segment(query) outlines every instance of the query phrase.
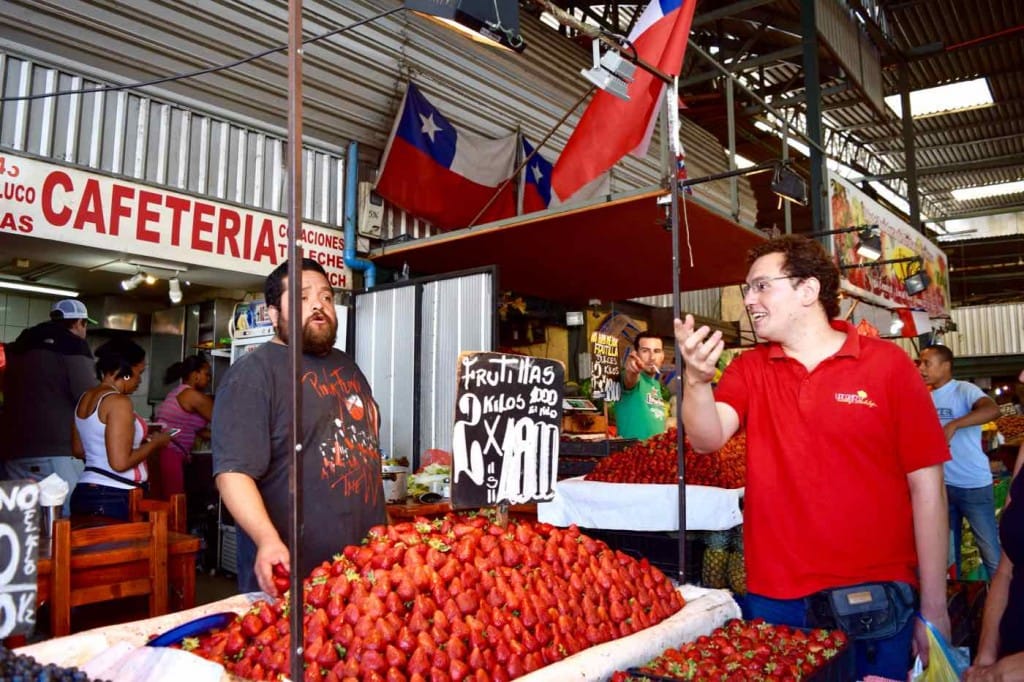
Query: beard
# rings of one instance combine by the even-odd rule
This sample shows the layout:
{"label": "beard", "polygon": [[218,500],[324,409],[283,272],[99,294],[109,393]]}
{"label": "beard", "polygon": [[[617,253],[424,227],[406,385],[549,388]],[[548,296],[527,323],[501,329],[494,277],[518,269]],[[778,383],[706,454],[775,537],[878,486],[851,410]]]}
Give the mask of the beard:
{"label": "beard", "polygon": [[[330,318],[320,313],[315,313],[304,322],[302,332],[302,353],[318,356],[328,355],[335,342],[337,333],[337,321]],[[285,344],[289,344],[289,321],[282,316],[277,331],[277,335]],[[312,324],[314,320],[325,320],[330,324],[325,328],[314,328]]]}

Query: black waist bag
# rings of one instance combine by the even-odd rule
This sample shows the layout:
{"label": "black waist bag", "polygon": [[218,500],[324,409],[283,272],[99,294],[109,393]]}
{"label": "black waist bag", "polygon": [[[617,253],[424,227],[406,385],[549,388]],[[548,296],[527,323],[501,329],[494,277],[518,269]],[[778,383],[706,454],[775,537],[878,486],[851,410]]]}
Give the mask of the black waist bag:
{"label": "black waist bag", "polygon": [[856,640],[866,641],[889,638],[905,627],[916,611],[916,593],[909,584],[901,582],[877,582],[824,590],[808,597],[808,625],[815,628],[840,629]]}

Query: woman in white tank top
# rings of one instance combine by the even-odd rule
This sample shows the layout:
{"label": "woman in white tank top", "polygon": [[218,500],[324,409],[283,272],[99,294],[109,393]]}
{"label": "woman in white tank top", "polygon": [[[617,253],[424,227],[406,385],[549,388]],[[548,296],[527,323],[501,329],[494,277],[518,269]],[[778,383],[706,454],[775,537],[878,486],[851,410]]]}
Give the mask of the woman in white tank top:
{"label": "woman in white tank top", "polygon": [[71,514],[76,515],[95,515],[125,520],[129,517],[128,499],[131,489],[145,486],[148,479],[147,457],[161,450],[171,439],[167,433],[159,433],[147,440],[145,423],[134,412],[129,395],[138,388],[145,365],[145,351],[132,341],[118,338],[107,342],[96,349],[96,369],[100,384],[81,395],[76,408],[72,436],[73,454],[85,459],[85,470],[71,497]]}

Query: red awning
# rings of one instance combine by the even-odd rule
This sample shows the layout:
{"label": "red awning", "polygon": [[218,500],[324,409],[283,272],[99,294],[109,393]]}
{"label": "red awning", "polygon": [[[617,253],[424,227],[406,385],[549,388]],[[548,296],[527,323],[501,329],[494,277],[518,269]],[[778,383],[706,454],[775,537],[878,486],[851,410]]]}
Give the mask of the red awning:
{"label": "red awning", "polygon": [[[610,301],[672,293],[671,231],[669,227],[667,206],[656,204],[665,191],[657,188],[594,205],[530,214],[500,223],[462,230],[377,249],[369,256],[376,264],[399,270],[405,264],[417,275],[446,273],[492,265],[498,266],[499,289],[574,304],[585,304],[593,298]],[[685,216],[680,210],[680,289],[686,291],[741,283],[746,274],[745,253],[765,238],[760,232],[740,225],[687,197]],[[693,263],[691,268],[689,243],[692,247]]]}

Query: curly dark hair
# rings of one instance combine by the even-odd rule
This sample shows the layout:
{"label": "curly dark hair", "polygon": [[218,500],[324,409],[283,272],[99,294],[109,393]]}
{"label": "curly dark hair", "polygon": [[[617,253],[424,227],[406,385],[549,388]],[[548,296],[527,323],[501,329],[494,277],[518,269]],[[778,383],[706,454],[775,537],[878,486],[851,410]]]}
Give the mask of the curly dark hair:
{"label": "curly dark hair", "polygon": [[820,287],[818,298],[829,320],[839,316],[839,270],[829,254],[819,242],[802,235],[785,235],[767,241],[751,249],[747,257],[748,266],[763,256],[775,253],[782,253],[785,259],[781,270],[785,273],[803,280],[813,277],[819,281]]}
{"label": "curly dark hair", "polygon": [[[288,273],[288,261],[286,260],[274,269],[266,279],[264,287],[265,304],[281,309],[281,298],[285,290],[284,283]],[[309,258],[302,258],[300,272],[309,271],[318,272],[328,279],[326,272],[320,264]]]}

